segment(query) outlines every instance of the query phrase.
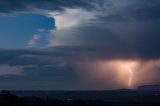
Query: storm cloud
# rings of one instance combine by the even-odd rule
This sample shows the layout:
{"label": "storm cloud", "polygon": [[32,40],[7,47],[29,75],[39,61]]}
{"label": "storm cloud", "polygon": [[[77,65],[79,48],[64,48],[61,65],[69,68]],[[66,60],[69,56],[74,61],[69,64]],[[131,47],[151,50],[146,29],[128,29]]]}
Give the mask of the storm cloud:
{"label": "storm cloud", "polygon": [[[43,89],[47,89],[40,86],[48,82],[46,86],[52,85],[51,88],[59,89],[63,88],[68,82],[71,86],[67,85],[66,89],[78,89],[79,85],[83,89],[88,89],[87,85],[82,87],[84,81],[79,80],[79,75],[76,70],[75,65],[78,63],[89,61],[89,62],[96,61],[107,61],[115,59],[120,59],[124,60],[131,59],[136,59],[140,60],[144,64],[146,64],[139,68],[141,70],[137,76],[143,75],[141,73],[148,72],[151,70],[155,70],[156,71],[151,77],[155,77],[155,81],[149,80],[149,83],[159,83],[160,81],[156,75],[159,75],[160,42],[159,43],[160,35],[160,13],[159,15],[160,7],[160,1],[156,0],[114,0],[45,0],[0,0],[0,15],[11,15],[19,13],[38,13],[54,19],[55,23],[55,28],[49,30],[47,37],[47,43],[44,47],[36,48],[31,48],[15,50],[0,49],[0,69],[5,67],[9,67],[9,69],[18,69],[18,75],[16,71],[15,74],[9,72],[5,74],[1,78],[10,84],[7,85],[4,84],[4,88],[8,88],[12,86],[11,82],[4,77],[9,77],[13,80],[17,81],[21,78],[20,84],[26,81],[26,86],[29,85],[29,81],[36,81],[30,84],[36,89],[39,87]],[[143,80],[150,75],[148,73],[144,78],[141,83],[136,84],[136,86],[142,84],[148,84]],[[31,43],[30,47],[34,46],[34,39],[30,41]],[[34,83],[39,83],[38,87],[34,87]],[[113,86],[109,84],[105,86],[110,88]],[[100,81],[104,85],[107,83]],[[108,76],[107,81],[111,79]],[[156,61],[154,65],[152,61]],[[44,83],[40,84],[41,80]],[[147,66],[147,69],[143,68]],[[137,78],[137,80],[142,80]],[[8,70],[8,68],[4,69]]]}
{"label": "storm cloud", "polygon": [[1,9],[0,7],[0,12],[5,14],[8,13],[22,12],[27,11],[32,12],[33,10],[37,11],[35,10],[48,10],[61,11],[65,8],[76,8],[78,7],[89,8],[93,7],[88,3],[91,1],[95,1],[93,0],[87,0],[89,1],[81,0],[67,0],[69,1],[61,0],[44,0],[46,1],[42,0],[11,0],[13,1],[5,0],[1,0],[0,5]]}
{"label": "storm cloud", "polygon": [[[160,30],[159,32],[160,18],[159,12],[160,8],[160,1],[140,0],[142,1],[136,0],[133,1],[129,0],[123,0],[119,1],[117,0],[113,1],[109,0],[67,0],[69,1],[61,0],[53,0],[55,1],[49,0],[44,1],[34,0],[16,0],[12,1],[2,0],[0,3],[0,9],[1,13],[7,13],[22,12],[20,11],[27,12],[40,12],[47,15],[49,13],[54,13],[59,10],[58,15],[52,14],[55,19],[55,23],[59,21],[56,18],[57,16],[62,17],[66,18],[65,21],[66,21],[65,26],[70,28],[65,28],[58,30],[58,28],[64,26],[57,26],[65,23],[60,23],[56,26],[58,31],[54,31],[51,34],[48,41],[50,46],[72,46],[76,45],[84,47],[94,48],[103,52],[106,52],[106,54],[113,54],[113,56],[107,56],[110,57],[114,57],[114,55],[120,55],[120,54],[128,56],[130,55],[134,57],[145,58],[153,58],[158,59],[160,53],[159,42],[159,38]],[[64,15],[67,8],[70,9],[66,11],[66,15]],[[74,26],[71,27],[69,26],[70,24]],[[79,8],[80,10],[75,11]],[[78,17],[82,17],[78,19]],[[68,12],[71,11],[71,13]]]}

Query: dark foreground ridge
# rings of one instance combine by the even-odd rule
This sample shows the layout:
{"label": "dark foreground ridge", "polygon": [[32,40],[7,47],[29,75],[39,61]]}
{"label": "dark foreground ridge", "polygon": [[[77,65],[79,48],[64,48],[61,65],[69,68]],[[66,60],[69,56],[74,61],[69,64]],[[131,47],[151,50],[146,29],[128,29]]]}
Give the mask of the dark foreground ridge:
{"label": "dark foreground ridge", "polygon": [[126,90],[106,91],[13,91],[11,92],[4,90],[0,93],[0,106],[160,106],[160,91],[146,91],[142,91],[142,88],[139,92],[139,90]]}

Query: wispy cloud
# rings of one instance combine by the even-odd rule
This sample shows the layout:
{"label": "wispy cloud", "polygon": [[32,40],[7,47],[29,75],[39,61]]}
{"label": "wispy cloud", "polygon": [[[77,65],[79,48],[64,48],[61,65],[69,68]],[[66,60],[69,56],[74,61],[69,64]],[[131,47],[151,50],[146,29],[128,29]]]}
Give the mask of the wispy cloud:
{"label": "wispy cloud", "polygon": [[7,65],[0,65],[0,76],[13,75],[22,75],[23,73],[23,71],[20,67],[16,66],[10,66],[6,64]]}
{"label": "wispy cloud", "polygon": [[36,35],[38,34],[32,36],[34,37],[28,42],[27,47],[28,48],[32,48],[37,46],[37,44],[41,37],[41,35]]}

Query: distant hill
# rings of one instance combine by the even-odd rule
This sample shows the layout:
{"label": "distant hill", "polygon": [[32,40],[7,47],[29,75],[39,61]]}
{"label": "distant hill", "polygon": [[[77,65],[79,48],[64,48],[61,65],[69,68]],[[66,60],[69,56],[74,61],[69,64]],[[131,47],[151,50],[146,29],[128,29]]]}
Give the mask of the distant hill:
{"label": "distant hill", "polygon": [[136,89],[138,90],[142,90],[153,91],[160,91],[160,85],[146,85],[142,86],[140,86]]}
{"label": "distant hill", "polygon": [[128,90],[122,90],[104,91],[17,91],[17,94],[20,93],[28,95],[29,96],[20,96],[16,95],[11,92],[3,90],[0,94],[0,106],[160,106],[160,95],[159,91],[154,91]]}

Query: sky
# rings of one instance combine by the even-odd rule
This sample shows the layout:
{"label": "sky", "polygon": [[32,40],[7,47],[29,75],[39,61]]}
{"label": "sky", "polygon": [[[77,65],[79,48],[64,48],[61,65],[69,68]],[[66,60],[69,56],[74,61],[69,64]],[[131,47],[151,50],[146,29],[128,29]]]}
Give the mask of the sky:
{"label": "sky", "polygon": [[143,85],[160,84],[160,41],[159,43],[160,35],[160,13],[159,15],[160,7],[160,1],[156,0],[11,0],[1,0],[0,3],[0,89],[19,90],[97,90],[120,89],[124,88],[129,89],[133,89]]}

